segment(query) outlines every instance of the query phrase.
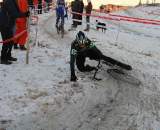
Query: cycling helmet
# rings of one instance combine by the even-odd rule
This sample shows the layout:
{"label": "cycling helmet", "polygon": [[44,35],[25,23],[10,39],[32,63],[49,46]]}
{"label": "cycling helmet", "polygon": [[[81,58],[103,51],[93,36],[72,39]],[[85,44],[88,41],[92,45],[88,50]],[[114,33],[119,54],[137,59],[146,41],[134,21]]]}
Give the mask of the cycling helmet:
{"label": "cycling helmet", "polygon": [[78,44],[82,45],[85,44],[86,37],[84,33],[81,31],[79,31],[76,36],[76,41],[77,39]]}

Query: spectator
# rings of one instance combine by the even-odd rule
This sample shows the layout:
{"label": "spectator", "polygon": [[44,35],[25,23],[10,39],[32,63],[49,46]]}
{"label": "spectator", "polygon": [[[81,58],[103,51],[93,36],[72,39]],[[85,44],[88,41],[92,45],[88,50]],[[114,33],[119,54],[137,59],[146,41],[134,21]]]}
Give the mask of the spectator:
{"label": "spectator", "polygon": [[[16,35],[21,32],[25,30],[27,30],[27,18],[25,17],[23,18],[17,18],[16,21],[16,30],[15,35]],[[17,49],[18,49],[17,43],[18,44],[19,44],[21,50],[26,50],[25,46],[24,46],[26,42],[28,34],[28,32],[25,32],[22,36],[15,40],[14,48]],[[27,0],[17,0],[18,6],[21,13],[23,13],[28,11],[28,5]]]}
{"label": "spectator", "polygon": [[38,0],[38,14],[42,14],[42,0]]}
{"label": "spectator", "polygon": [[69,29],[69,31],[74,30],[76,28],[77,28],[78,23],[79,19],[79,15],[75,13],[79,13],[79,8],[80,10],[79,6],[80,8],[80,1],[78,0],[73,0],[75,1],[71,2],[71,10],[73,13],[72,12],[72,17],[73,23],[71,29]]}
{"label": "spectator", "polygon": [[[15,0],[5,0],[3,3],[2,8],[0,12],[0,30],[2,38],[3,42],[4,41],[8,39],[13,37],[13,33],[15,25],[15,22],[16,18],[24,17],[28,17],[29,16],[29,12],[28,11],[24,13],[21,13],[18,8],[17,4]],[[5,64],[8,65],[13,63],[10,61],[17,61],[17,58],[12,57],[11,53],[13,44],[13,41],[10,41],[6,43],[3,43],[1,53],[1,64]]]}
{"label": "spectator", "polygon": [[33,0],[28,0],[28,4],[31,9],[33,9],[34,5],[33,7]]}
{"label": "spectator", "polygon": [[78,25],[82,25],[82,17],[84,6],[83,0],[79,0],[79,11],[78,11],[81,15],[78,16],[78,21],[79,19]]}
{"label": "spectator", "polygon": [[86,18],[86,22],[87,24],[86,29],[83,30],[85,31],[89,31],[90,27],[90,17],[92,9],[92,5],[91,0],[87,0],[88,3],[86,7],[86,14],[87,14]]}

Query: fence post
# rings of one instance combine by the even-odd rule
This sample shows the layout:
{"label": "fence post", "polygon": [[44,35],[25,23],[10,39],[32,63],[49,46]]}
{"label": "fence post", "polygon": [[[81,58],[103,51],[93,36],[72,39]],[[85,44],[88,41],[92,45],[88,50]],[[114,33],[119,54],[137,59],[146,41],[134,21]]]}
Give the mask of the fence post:
{"label": "fence post", "polygon": [[27,50],[26,53],[26,64],[29,64],[29,51],[30,47],[29,49],[30,36],[30,20],[31,16],[29,16],[27,22],[27,27],[28,39],[26,45]]}

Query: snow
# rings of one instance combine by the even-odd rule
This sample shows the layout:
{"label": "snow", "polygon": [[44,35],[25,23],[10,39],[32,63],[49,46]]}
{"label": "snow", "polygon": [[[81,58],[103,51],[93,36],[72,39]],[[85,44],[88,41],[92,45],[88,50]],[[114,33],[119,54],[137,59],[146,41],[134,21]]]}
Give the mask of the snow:
{"label": "snow", "polygon": [[[106,33],[94,30],[95,17],[91,19],[92,27],[92,31],[85,33],[91,39],[96,40],[95,44],[104,54],[125,63],[132,65],[133,70],[129,73],[141,81],[141,85],[137,86],[118,80],[112,78],[105,70],[98,73],[98,76],[103,78],[102,81],[95,81],[91,79],[94,73],[85,73],[79,72],[76,68],[77,76],[79,80],[75,83],[70,82],[70,71],[69,62],[70,58],[69,54],[70,50],[70,45],[78,30],[82,30],[86,27],[85,23],[81,27],[80,25],[76,31],[67,31],[63,39],[57,35],[55,28],[55,12],[52,12],[39,15],[38,36],[38,45],[34,45],[35,37],[35,26],[31,26],[32,41],[30,42],[31,46],[29,57],[29,64],[25,64],[26,53],[25,51],[13,50],[13,56],[17,57],[18,61],[13,64],[8,66],[0,64],[0,128],[6,128],[6,130],[160,130],[160,124],[160,59],[160,26],[126,22],[120,21],[107,21],[101,20],[107,24]],[[147,7],[143,6],[115,13],[117,14],[143,18],[156,19],[160,19],[159,15],[148,14],[148,12],[153,12],[160,13],[160,7]],[[71,18],[66,20],[65,29],[70,28],[71,22]],[[85,17],[83,20],[85,22]]]}

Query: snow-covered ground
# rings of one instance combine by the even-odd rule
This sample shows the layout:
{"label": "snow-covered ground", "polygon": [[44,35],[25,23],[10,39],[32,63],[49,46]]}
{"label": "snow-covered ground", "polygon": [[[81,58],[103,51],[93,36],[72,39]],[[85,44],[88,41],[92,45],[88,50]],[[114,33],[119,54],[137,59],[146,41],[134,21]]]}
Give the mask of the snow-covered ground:
{"label": "snow-covered ground", "polygon": [[[92,39],[97,41],[96,46],[106,55],[133,66],[133,70],[129,73],[141,81],[141,85],[137,86],[121,81],[114,79],[104,71],[99,72],[98,76],[104,79],[101,81],[93,81],[91,78],[94,73],[81,73],[76,69],[79,80],[75,83],[70,82],[70,76],[69,59],[70,45],[78,30],[83,30],[85,27],[85,23],[75,31],[67,31],[63,39],[58,36],[55,29],[55,12],[51,12],[40,16],[39,15],[38,36],[38,45],[33,46],[35,35],[35,27],[31,26],[31,30],[32,38],[29,58],[29,64],[25,64],[26,52],[18,50],[13,50],[13,56],[17,57],[18,61],[13,64],[8,66],[4,65],[0,65],[0,128],[6,128],[6,130],[160,130],[160,47],[160,26],[142,24],[126,22],[105,21],[107,24],[106,34],[93,29],[85,34]],[[159,15],[147,14],[156,10],[156,14],[160,12],[160,7],[137,7],[126,11],[118,12],[117,14],[125,15],[142,18],[156,19],[160,19]],[[70,27],[71,23],[70,17],[65,26],[66,30]],[[95,24],[95,20],[93,17],[91,22]]]}

